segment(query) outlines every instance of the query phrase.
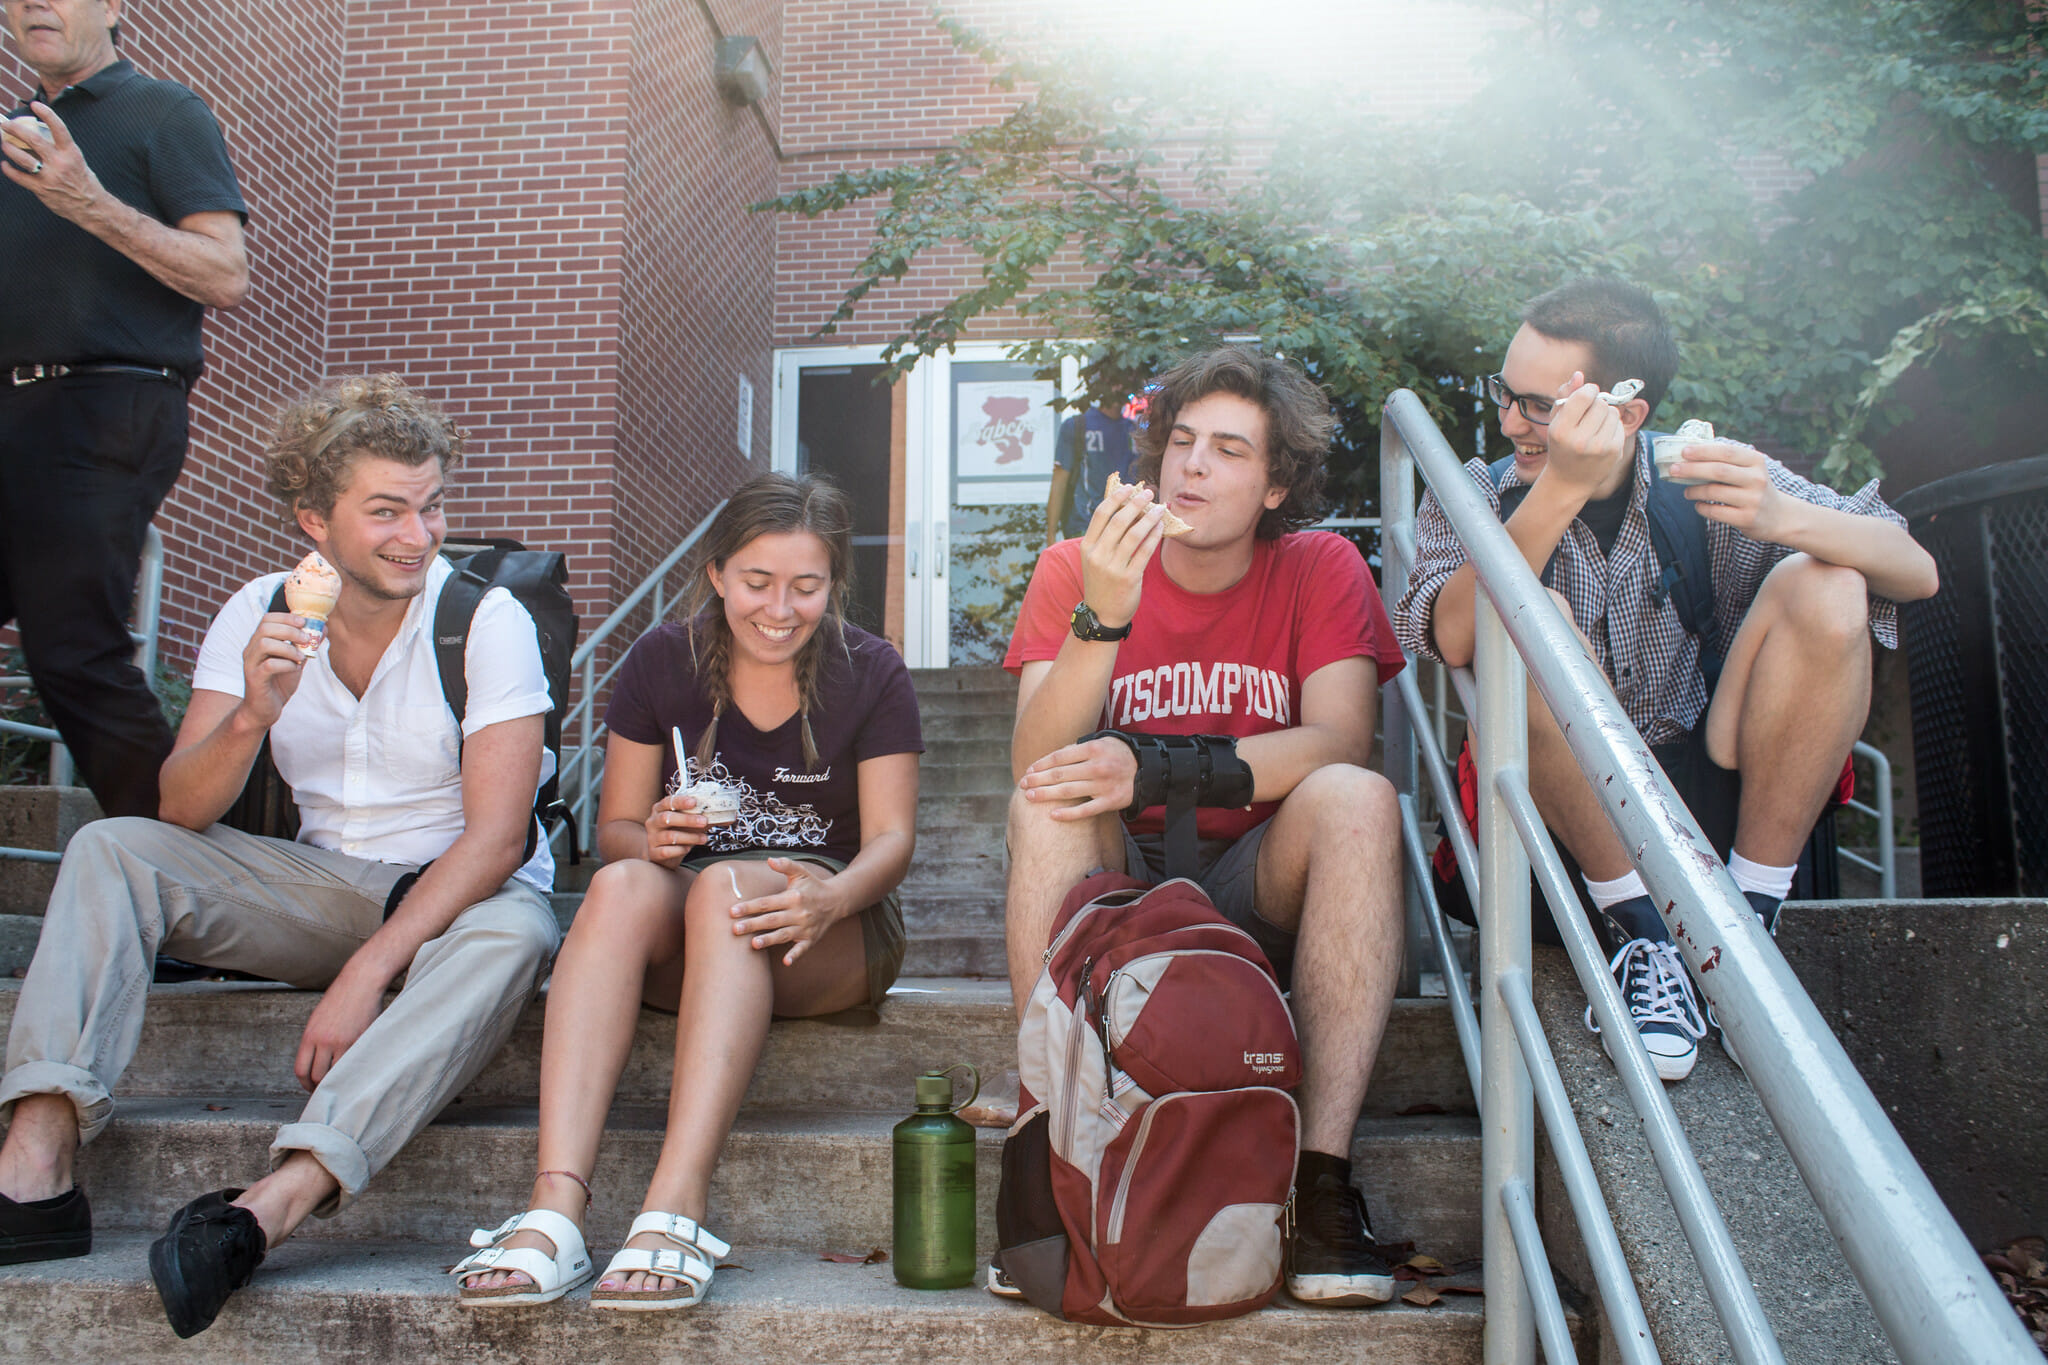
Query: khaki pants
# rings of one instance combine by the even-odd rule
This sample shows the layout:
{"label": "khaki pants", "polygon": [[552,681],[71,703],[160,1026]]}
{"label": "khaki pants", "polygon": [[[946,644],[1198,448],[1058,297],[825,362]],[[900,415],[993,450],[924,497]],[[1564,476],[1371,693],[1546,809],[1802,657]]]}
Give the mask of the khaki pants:
{"label": "khaki pants", "polygon": [[[111,1089],[135,1054],[156,953],[317,989],[324,988],[382,923],[384,902],[406,868],[214,826],[202,834],[145,818],[92,822],[74,836],[63,860],[37,950],[15,1011],[0,1088],[0,1118],[25,1094],[63,1093],[77,1105],[82,1142],[92,1141],[112,1117]],[[447,930],[418,951],[398,995],[323,1077],[298,1121],[281,1128],[270,1149],[273,1164],[295,1150],[311,1152],[342,1186],[339,1197],[317,1212],[328,1217],[344,1205],[487,1063],[508,1037],[559,947],[559,930],[545,896],[515,879],[457,917]]]}

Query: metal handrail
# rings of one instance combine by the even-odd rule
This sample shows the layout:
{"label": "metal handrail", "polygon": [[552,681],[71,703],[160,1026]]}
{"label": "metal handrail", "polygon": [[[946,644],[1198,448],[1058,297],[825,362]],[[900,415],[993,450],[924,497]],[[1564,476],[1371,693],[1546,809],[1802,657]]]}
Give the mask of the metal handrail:
{"label": "metal handrail", "polygon": [[[164,569],[164,546],[159,532],[153,524],[147,528],[140,564],[135,625],[128,633],[136,648],[135,661],[153,694],[157,689],[156,667]],[[51,743],[47,783],[52,787],[72,785],[74,770],[68,751],[56,729],[0,719],[0,733],[17,734]],[[61,861],[61,851],[0,846],[0,860],[55,863]],[[18,676],[0,676],[0,687],[33,687],[32,678]]]}
{"label": "metal handrail", "polygon": [[[598,786],[603,772],[602,751],[598,746],[608,729],[595,715],[595,700],[623,664],[623,653],[600,677],[595,666],[598,650],[632,615],[642,602],[652,597],[652,624],[658,624],[665,614],[665,580],[689,554],[728,502],[722,498],[663,560],[641,582],[584,640],[572,655],[571,672],[581,676],[580,694],[562,720],[561,788],[584,848],[591,848]],[[568,736],[580,725],[581,741],[572,748]],[[563,838],[568,825],[556,828],[550,839]]]}
{"label": "metal handrail", "polygon": [[[1569,949],[1573,922],[1591,936],[1560,867],[1545,868],[1548,841],[1526,789],[1525,669],[1562,726],[1572,752],[1666,919],[1686,920],[1677,946],[1741,1054],[1751,1082],[1897,1353],[1909,1365],[1966,1358],[2025,1360],[2037,1353],[1955,1222],[1718,859],[1700,852],[1710,846],[1508,535],[1415,394],[1402,390],[1388,400],[1382,425],[1382,508],[1389,606],[1405,588],[1412,545],[1414,470],[1418,469],[1468,551],[1482,590],[1476,595],[1477,751],[1480,774],[1480,1048],[1488,1362],[1533,1361],[1537,1322],[1503,1188],[1533,1182],[1533,1087],[1508,1003],[1516,974],[1529,972],[1528,855],[1558,878],[1547,890]],[[1748,1321],[1739,1262],[1727,1265],[1711,1229],[1720,1217],[1701,1188],[1695,1201],[1681,1167],[1655,1154],[1738,1360],[1777,1359],[1767,1323]],[[1603,963],[1592,972],[1573,954],[1631,1096],[1653,1073]],[[1397,748],[1411,754],[1418,727],[1390,706],[1387,744],[1393,773]],[[1651,1081],[1645,1128],[1657,1129],[1662,1087]],[[1600,1281],[1603,1303],[1634,1290]]]}

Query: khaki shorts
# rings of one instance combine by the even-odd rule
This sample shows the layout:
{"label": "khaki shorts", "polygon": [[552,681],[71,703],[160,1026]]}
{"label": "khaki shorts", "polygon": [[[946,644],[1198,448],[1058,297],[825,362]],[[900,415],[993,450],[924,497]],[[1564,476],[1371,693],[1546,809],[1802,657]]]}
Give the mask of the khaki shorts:
{"label": "khaki shorts", "polygon": [[[859,912],[868,984],[867,1004],[855,1009],[872,1020],[900,971],[906,950],[906,935],[899,891],[893,889],[880,900]],[[721,860],[765,860],[782,856],[823,866],[835,873],[845,870],[846,862],[813,850],[754,847],[699,856],[684,860],[683,868],[695,872]]]}

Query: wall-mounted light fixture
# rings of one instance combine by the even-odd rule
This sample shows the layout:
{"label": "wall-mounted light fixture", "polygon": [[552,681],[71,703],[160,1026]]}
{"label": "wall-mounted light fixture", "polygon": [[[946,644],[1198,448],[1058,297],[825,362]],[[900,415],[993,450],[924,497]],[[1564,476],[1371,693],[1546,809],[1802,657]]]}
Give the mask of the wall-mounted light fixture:
{"label": "wall-mounted light fixture", "polygon": [[724,98],[738,106],[754,105],[766,97],[769,91],[770,71],[766,57],[758,40],[751,36],[733,36],[719,39],[716,49],[715,74],[717,86]]}

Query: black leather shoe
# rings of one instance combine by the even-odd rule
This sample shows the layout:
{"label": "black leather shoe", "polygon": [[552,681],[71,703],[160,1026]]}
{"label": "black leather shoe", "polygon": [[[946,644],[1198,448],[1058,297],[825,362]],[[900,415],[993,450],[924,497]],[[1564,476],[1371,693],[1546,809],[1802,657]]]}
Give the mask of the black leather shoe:
{"label": "black leather shoe", "polygon": [[88,1202],[81,1188],[75,1186],[65,1194],[46,1200],[17,1202],[0,1194],[0,1266],[88,1255],[91,1249],[91,1218]]}
{"label": "black leather shoe", "polygon": [[234,1188],[204,1195],[175,1213],[166,1234],[150,1245],[150,1269],[172,1329],[181,1338],[190,1338],[210,1326],[233,1291],[247,1284],[266,1253],[266,1237],[253,1213],[229,1202],[244,1192]]}

